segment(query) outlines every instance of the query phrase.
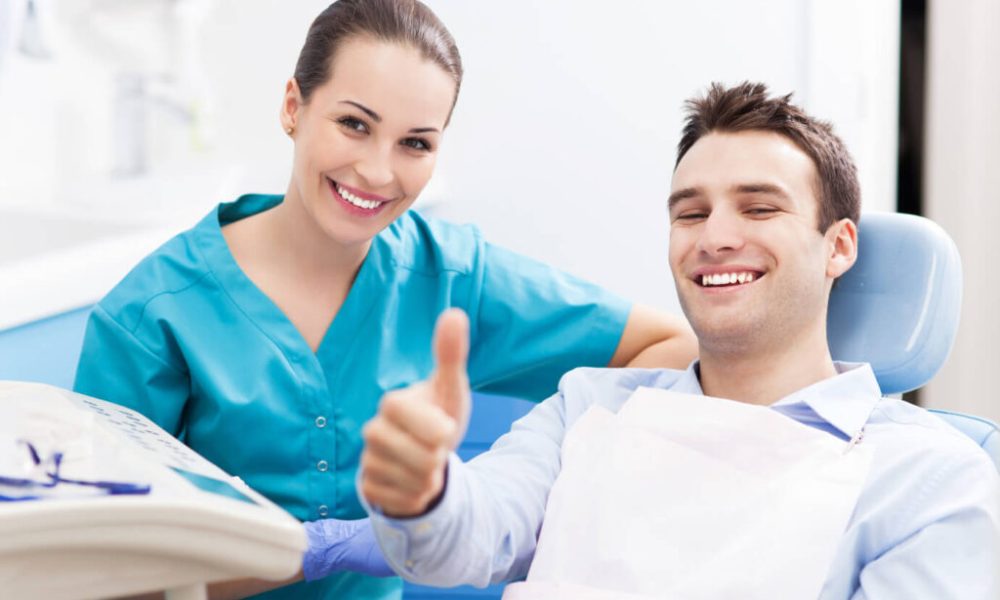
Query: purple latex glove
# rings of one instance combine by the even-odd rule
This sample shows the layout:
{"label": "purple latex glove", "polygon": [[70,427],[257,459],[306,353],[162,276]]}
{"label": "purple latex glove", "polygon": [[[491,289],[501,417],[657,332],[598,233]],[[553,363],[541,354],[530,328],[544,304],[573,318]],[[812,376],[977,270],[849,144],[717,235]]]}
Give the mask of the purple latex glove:
{"label": "purple latex glove", "polygon": [[335,572],[352,571],[378,577],[394,576],[396,574],[387,563],[375,538],[370,522],[368,518],[356,520],[327,519],[303,523],[308,539],[308,546],[303,559],[303,570],[305,581],[311,581],[321,579]]}

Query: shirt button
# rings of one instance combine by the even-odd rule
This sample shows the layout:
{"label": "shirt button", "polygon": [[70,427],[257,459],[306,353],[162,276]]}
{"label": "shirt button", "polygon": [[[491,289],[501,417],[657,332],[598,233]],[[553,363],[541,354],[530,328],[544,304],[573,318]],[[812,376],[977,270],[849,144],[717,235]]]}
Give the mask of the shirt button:
{"label": "shirt button", "polygon": [[324,518],[328,516],[329,512],[328,506],[326,505],[320,505],[318,508],[318,513],[321,518]]}
{"label": "shirt button", "polygon": [[407,569],[412,570],[415,565],[414,561],[409,559],[405,561],[404,565]]}
{"label": "shirt button", "polygon": [[326,472],[328,469],[328,462],[324,460],[319,460],[316,466],[317,468],[320,472]]}
{"label": "shirt button", "polygon": [[315,424],[317,428],[324,428],[327,422],[325,417],[323,416],[318,416],[315,420]]}

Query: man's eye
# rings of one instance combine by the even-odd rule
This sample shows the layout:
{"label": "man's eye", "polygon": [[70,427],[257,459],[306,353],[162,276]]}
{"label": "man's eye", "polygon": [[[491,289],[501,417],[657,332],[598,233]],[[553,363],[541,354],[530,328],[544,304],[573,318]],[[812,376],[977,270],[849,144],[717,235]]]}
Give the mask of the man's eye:
{"label": "man's eye", "polygon": [[707,218],[707,213],[701,212],[688,212],[677,215],[674,220],[681,220],[690,221],[702,219]]}
{"label": "man's eye", "polygon": [[417,150],[422,151],[430,151],[432,148],[430,144],[425,140],[421,138],[407,138],[399,142],[404,146]]}
{"label": "man's eye", "polygon": [[764,216],[770,214],[776,213],[778,209],[766,207],[755,207],[747,210],[746,212],[751,215],[756,216]]}
{"label": "man's eye", "polygon": [[368,133],[368,126],[362,121],[354,117],[348,116],[338,118],[337,122],[342,126],[352,131],[363,133]]}

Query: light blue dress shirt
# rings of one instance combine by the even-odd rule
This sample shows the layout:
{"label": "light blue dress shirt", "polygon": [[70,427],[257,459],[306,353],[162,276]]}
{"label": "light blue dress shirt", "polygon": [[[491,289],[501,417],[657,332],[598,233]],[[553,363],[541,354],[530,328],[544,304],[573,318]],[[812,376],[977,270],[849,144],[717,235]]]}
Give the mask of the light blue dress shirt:
{"label": "light blue dress shirt", "polygon": [[[863,443],[875,449],[873,465],[836,553],[820,599],[996,600],[1000,541],[1000,478],[987,454],[969,439],[923,409],[895,399],[882,398],[870,365],[837,363],[838,375],[807,387],[773,404],[773,410],[847,441],[864,426]],[[446,490],[439,504],[430,513],[414,519],[391,519],[369,510],[380,544],[393,567],[409,580],[430,585],[487,584],[524,578],[530,566],[548,495],[559,473],[561,444],[568,429],[595,403],[616,413],[639,385],[702,395],[695,364],[685,371],[629,369],[576,369],[562,379],[559,392],[532,410],[488,451],[466,464],[451,456]],[[617,515],[593,515],[613,519]]]}
{"label": "light blue dress shirt", "polygon": [[[610,361],[624,328],[631,305],[612,294],[532,260],[486,243],[476,228],[426,219],[410,211],[375,238],[345,301],[315,353],[284,314],[238,267],[222,234],[222,226],[278,205],[281,196],[249,195],[219,206],[190,231],[184,232],[146,258],[96,306],[88,324],[75,384],[76,391],[136,409],[207,458],[302,520],[364,517],[354,486],[362,444],[361,426],[374,415],[383,393],[427,378],[433,366],[429,350],[436,318],[445,307],[461,307],[470,317],[469,377],[474,389],[538,400],[553,394],[563,373],[579,365],[604,366]],[[399,578],[374,578],[355,573],[340,573],[316,582],[298,584],[266,595],[291,598],[398,598],[402,587]]]}

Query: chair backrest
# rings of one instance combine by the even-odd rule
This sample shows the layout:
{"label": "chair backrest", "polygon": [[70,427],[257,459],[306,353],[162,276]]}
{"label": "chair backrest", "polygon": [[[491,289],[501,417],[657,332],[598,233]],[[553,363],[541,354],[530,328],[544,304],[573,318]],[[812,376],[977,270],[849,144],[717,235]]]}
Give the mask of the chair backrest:
{"label": "chair backrest", "polygon": [[[828,338],[833,358],[845,361],[870,362],[884,394],[897,394],[915,389],[930,381],[947,359],[957,333],[962,295],[962,268],[957,248],[946,232],[927,218],[895,213],[866,213],[859,224],[859,257],[854,267],[838,280],[831,294],[828,318]],[[1000,469],[1000,429],[989,420],[954,412],[935,410],[937,415],[970,437],[986,450]]]}

